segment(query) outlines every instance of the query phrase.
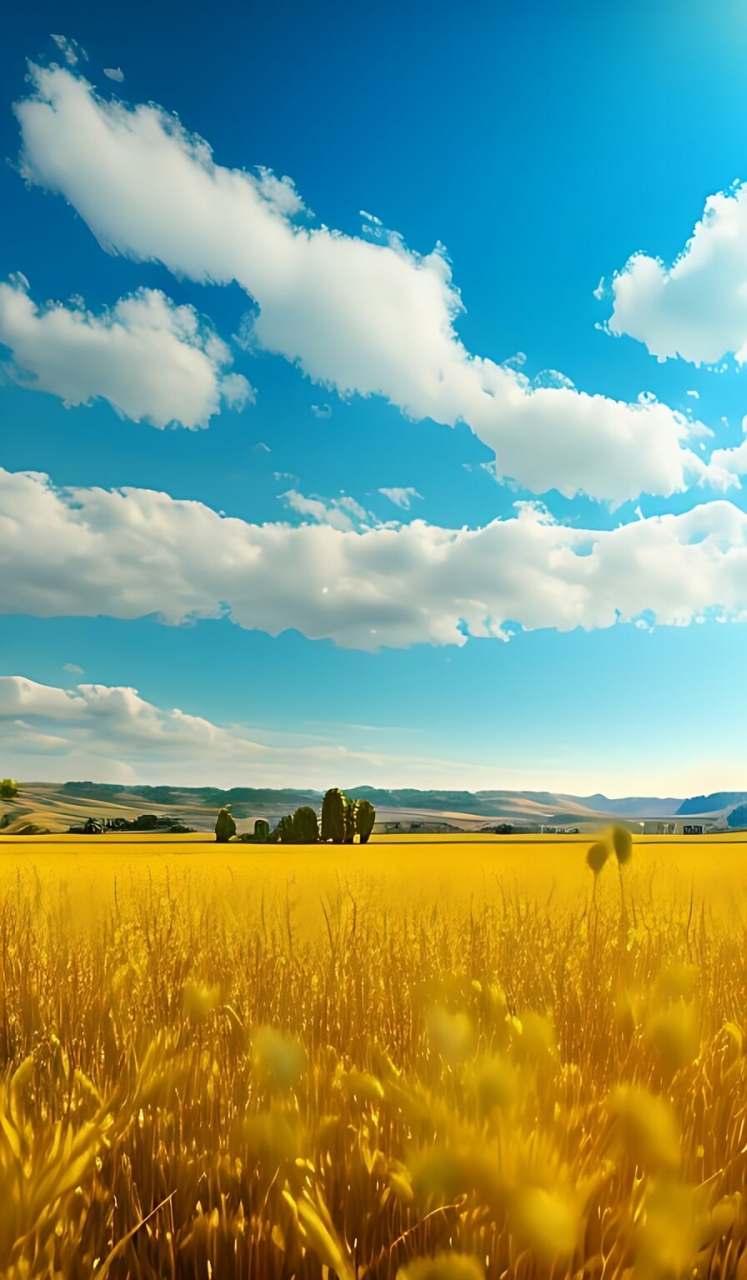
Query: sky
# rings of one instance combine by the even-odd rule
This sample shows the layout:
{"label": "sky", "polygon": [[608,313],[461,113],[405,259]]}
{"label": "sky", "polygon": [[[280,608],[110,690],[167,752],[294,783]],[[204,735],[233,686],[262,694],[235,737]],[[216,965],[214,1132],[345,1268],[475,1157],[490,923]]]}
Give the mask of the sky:
{"label": "sky", "polygon": [[744,787],[747,630],[747,80],[747,20],[737,0],[551,4],[380,4],[371,12],[332,0],[319,4],[39,3],[4,15],[0,51],[0,503],[0,771],[24,779],[311,787],[375,785],[677,796]]}

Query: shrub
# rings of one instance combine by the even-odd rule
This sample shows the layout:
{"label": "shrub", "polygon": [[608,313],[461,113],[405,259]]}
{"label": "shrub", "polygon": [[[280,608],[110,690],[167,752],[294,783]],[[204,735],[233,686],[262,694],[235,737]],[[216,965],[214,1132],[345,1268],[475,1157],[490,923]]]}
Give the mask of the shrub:
{"label": "shrub", "polygon": [[221,842],[227,842],[236,834],[236,824],[232,816],[227,807],[222,807],[218,814],[215,826],[216,841]]}
{"label": "shrub", "polygon": [[357,801],[352,801],[343,795],[344,803],[344,843],[353,843],[356,830]]}
{"label": "shrub", "polygon": [[281,842],[290,843],[294,842],[294,830],[293,819],[290,815],[286,815],[280,818],[274,833],[275,839]]}
{"label": "shrub", "polygon": [[313,808],[305,805],[296,810],[293,819],[293,838],[298,843],[316,843],[319,838],[319,832],[317,816]]}
{"label": "shrub", "polygon": [[18,785],[17,781],[11,778],[5,778],[0,781],[0,798],[5,799],[14,799],[18,792]]}
{"label": "shrub", "polygon": [[342,843],[345,838],[345,813],[346,799],[340,788],[331,788],[326,793],[322,806],[321,839],[326,842]]}
{"label": "shrub", "polygon": [[375,810],[373,805],[367,799],[362,799],[357,802],[356,809],[356,828],[361,843],[367,843],[371,834],[375,821]]}

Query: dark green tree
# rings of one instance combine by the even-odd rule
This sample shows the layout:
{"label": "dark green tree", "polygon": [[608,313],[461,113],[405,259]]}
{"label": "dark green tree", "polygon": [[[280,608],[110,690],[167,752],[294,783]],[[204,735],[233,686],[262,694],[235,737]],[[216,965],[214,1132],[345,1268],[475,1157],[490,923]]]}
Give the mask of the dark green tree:
{"label": "dark green tree", "polygon": [[322,807],[321,834],[322,841],[327,842],[343,843],[345,837],[345,811],[346,799],[340,788],[330,788],[325,795]]}
{"label": "dark green tree", "polygon": [[371,834],[375,821],[375,810],[373,805],[366,799],[362,799],[357,802],[356,809],[356,828],[361,843],[367,843]]}
{"label": "dark green tree", "polygon": [[264,819],[256,819],[254,826],[254,838],[256,842],[264,843],[268,840],[270,833],[270,827],[268,822]]}
{"label": "dark green tree", "polygon": [[344,796],[344,843],[353,843],[356,832],[357,801],[352,801]]}
{"label": "dark green tree", "polygon": [[298,843],[316,843],[319,838],[319,832],[317,816],[313,808],[306,806],[302,806],[295,811],[293,818],[293,838]]}
{"label": "dark green tree", "polygon": [[0,798],[8,800],[12,800],[17,796],[18,790],[18,785],[17,781],[11,778],[5,778],[0,781]]}
{"label": "dark green tree", "polygon": [[229,811],[228,807],[223,807],[219,812],[216,820],[215,829],[216,841],[221,842],[227,842],[236,834],[236,825],[233,817]]}
{"label": "dark green tree", "polygon": [[293,819],[290,815],[286,815],[280,818],[273,834],[277,841],[285,843],[292,843],[294,840],[294,832]]}

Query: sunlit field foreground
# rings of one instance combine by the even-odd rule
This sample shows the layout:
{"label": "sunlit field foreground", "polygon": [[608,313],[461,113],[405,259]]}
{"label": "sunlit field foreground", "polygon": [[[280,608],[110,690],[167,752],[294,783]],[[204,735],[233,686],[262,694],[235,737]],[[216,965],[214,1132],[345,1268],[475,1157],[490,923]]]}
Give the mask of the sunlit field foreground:
{"label": "sunlit field foreground", "polygon": [[589,839],[396,839],[344,847],[218,846],[203,839],[0,839],[0,1275],[11,1277],[314,1277],[476,1280],[480,1277],[747,1277],[747,1057],[746,844],[736,840],[639,840],[624,866],[611,854],[597,878],[586,864]]}

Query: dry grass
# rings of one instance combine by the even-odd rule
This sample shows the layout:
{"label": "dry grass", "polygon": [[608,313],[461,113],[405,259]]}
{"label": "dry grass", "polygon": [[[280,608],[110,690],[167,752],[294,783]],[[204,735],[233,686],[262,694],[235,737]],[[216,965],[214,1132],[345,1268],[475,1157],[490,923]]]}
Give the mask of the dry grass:
{"label": "dry grass", "polygon": [[747,1220],[743,1203],[747,1154],[747,939],[742,910],[744,845],[668,841],[636,845],[620,885],[614,864],[603,868],[596,891],[584,858],[590,841],[397,841],[347,849],[244,849],[187,842],[64,841],[0,843],[0,1275],[16,1277],[345,1277],[469,1280],[480,1275],[655,1279],[747,1275]]}

